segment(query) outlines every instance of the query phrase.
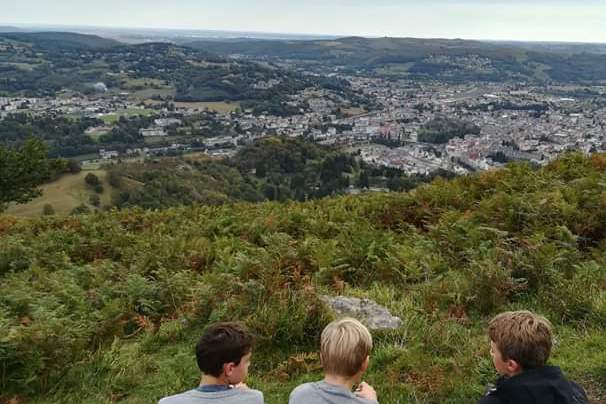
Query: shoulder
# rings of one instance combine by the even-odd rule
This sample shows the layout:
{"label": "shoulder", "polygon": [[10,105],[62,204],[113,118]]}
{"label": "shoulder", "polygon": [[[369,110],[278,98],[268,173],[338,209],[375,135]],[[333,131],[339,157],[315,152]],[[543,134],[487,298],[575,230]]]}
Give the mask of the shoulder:
{"label": "shoulder", "polygon": [[159,400],[158,404],[184,404],[191,403],[193,399],[191,393],[190,395],[190,391],[182,393],[162,398],[163,399]]}
{"label": "shoulder", "polygon": [[233,392],[233,396],[236,401],[233,402],[245,402],[251,404],[264,404],[264,397],[262,392],[257,390],[251,389],[234,389],[230,391]]}
{"label": "shoulder", "polygon": [[226,392],[212,393],[200,393],[194,390],[161,399],[158,404],[188,404],[212,402],[216,402],[220,399],[222,403],[231,403],[238,404],[242,403],[251,404],[264,404],[264,398],[261,391],[250,389],[234,389]]}
{"label": "shoulder", "polygon": [[306,383],[296,387],[290,394],[289,403],[294,404],[298,403],[300,399],[307,397],[315,391],[314,384],[312,383]]}

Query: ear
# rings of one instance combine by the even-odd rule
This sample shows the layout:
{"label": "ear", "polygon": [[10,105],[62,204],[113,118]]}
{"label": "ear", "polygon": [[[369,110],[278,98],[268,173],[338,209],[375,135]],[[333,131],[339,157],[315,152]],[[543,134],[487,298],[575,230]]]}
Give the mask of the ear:
{"label": "ear", "polygon": [[235,366],[236,366],[234,362],[228,362],[230,363],[225,363],[223,366],[223,371],[225,375],[225,376],[230,377],[233,372]]}
{"label": "ear", "polygon": [[367,356],[363,362],[361,367],[360,371],[362,374],[365,373],[369,365],[369,356]]}
{"label": "ear", "polygon": [[524,370],[523,369],[518,362],[512,359],[510,359],[506,361],[506,365],[507,373],[512,376],[516,375],[522,372]]}

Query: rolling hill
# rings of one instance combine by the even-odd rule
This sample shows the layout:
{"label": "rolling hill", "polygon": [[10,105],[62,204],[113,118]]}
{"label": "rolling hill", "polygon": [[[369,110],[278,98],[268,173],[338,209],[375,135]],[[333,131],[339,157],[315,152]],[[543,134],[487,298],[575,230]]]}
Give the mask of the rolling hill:
{"label": "rolling hill", "polygon": [[[566,82],[606,82],[606,55],[603,48],[597,45],[571,44],[558,47],[553,44],[530,44],[500,43],[452,39],[380,38],[347,37],[335,40],[295,41],[234,39],[190,42],[187,46],[223,55],[238,55],[253,58],[276,60],[285,59],[309,66],[324,64],[331,66],[341,66],[345,69],[354,72],[361,69],[370,72],[385,74],[385,67],[398,66],[403,68],[411,78],[431,78],[449,81],[481,80],[490,81],[525,80],[540,81],[537,71],[545,71],[551,80]],[[600,51],[596,53],[591,53],[592,48]]]}
{"label": "rolling hill", "polygon": [[98,49],[109,48],[120,45],[120,42],[110,39],[103,38],[95,35],[90,35],[67,32],[44,32],[22,33],[9,32],[0,34],[1,37],[17,41],[31,44],[35,47],[47,50],[62,49]]}

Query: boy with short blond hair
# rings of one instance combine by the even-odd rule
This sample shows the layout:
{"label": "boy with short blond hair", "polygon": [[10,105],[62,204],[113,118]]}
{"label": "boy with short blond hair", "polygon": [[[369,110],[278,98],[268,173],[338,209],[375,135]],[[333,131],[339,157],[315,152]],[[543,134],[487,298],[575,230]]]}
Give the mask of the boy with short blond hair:
{"label": "boy with short blond hair", "polygon": [[[324,381],[309,383],[298,386],[290,395],[289,404],[345,404],[349,403],[360,404],[378,404],[376,392],[369,384],[360,381],[369,364],[369,356],[373,346],[371,334],[365,326],[355,319],[349,318],[344,318],[332,322],[324,329],[321,335],[321,341],[320,356],[325,375]],[[352,391],[354,385],[358,386],[354,393]]]}
{"label": "boy with short blond hair", "polygon": [[574,382],[567,380],[558,367],[546,365],[552,349],[552,325],[545,317],[526,311],[503,312],[490,321],[488,329],[488,334],[490,338],[490,351],[495,368],[501,376],[495,385],[479,403],[486,404],[577,404],[587,403],[587,398],[582,388]]}
{"label": "boy with short blond hair", "polygon": [[214,324],[207,328],[196,346],[196,357],[199,368],[202,374],[199,387],[189,391],[161,399],[159,404],[264,404],[263,394],[259,391],[250,389],[243,383],[247,376],[254,344],[254,336],[244,325],[236,322],[223,322]]}

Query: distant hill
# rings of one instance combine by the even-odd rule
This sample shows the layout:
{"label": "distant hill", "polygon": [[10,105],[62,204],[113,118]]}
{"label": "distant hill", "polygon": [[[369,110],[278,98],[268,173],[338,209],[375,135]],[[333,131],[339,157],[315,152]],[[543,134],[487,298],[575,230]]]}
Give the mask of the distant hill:
{"label": "distant hill", "polygon": [[20,33],[11,32],[9,33],[0,33],[0,37],[14,40],[31,44],[40,48],[49,50],[58,49],[92,49],[109,48],[120,45],[120,42],[110,39],[103,38],[98,36],[64,32],[50,32]]}
{"label": "distant hill", "polygon": [[606,81],[606,54],[601,54],[606,48],[590,44],[563,44],[559,46],[552,44],[501,43],[453,39],[376,38],[348,37],[335,40],[296,41],[235,39],[222,41],[212,40],[190,42],[187,46],[223,55],[239,55],[252,58],[273,59],[288,59],[302,63],[319,63],[342,66],[352,70],[362,69],[384,75],[406,75],[417,78],[435,78],[451,81],[479,80],[492,81],[517,80],[580,82]]}
{"label": "distant hill", "polygon": [[159,98],[170,99],[179,102],[206,102],[240,101],[242,108],[250,110],[257,114],[270,113],[283,116],[296,114],[306,107],[301,101],[294,106],[290,97],[308,88],[323,88],[345,99],[354,100],[359,105],[366,105],[370,102],[368,97],[361,97],[352,91],[348,81],[322,76],[309,76],[273,65],[225,58],[206,51],[164,43],[148,43],[136,45],[129,45],[96,36],[71,33],[47,32],[43,33],[0,33],[0,94],[35,97],[56,95],[58,91],[67,89],[86,94],[95,93],[93,83],[102,82],[108,87],[110,93],[129,92],[137,99]]}
{"label": "distant hill", "polygon": [[0,26],[0,33],[7,32],[18,32],[23,31],[19,28],[10,26]]}

